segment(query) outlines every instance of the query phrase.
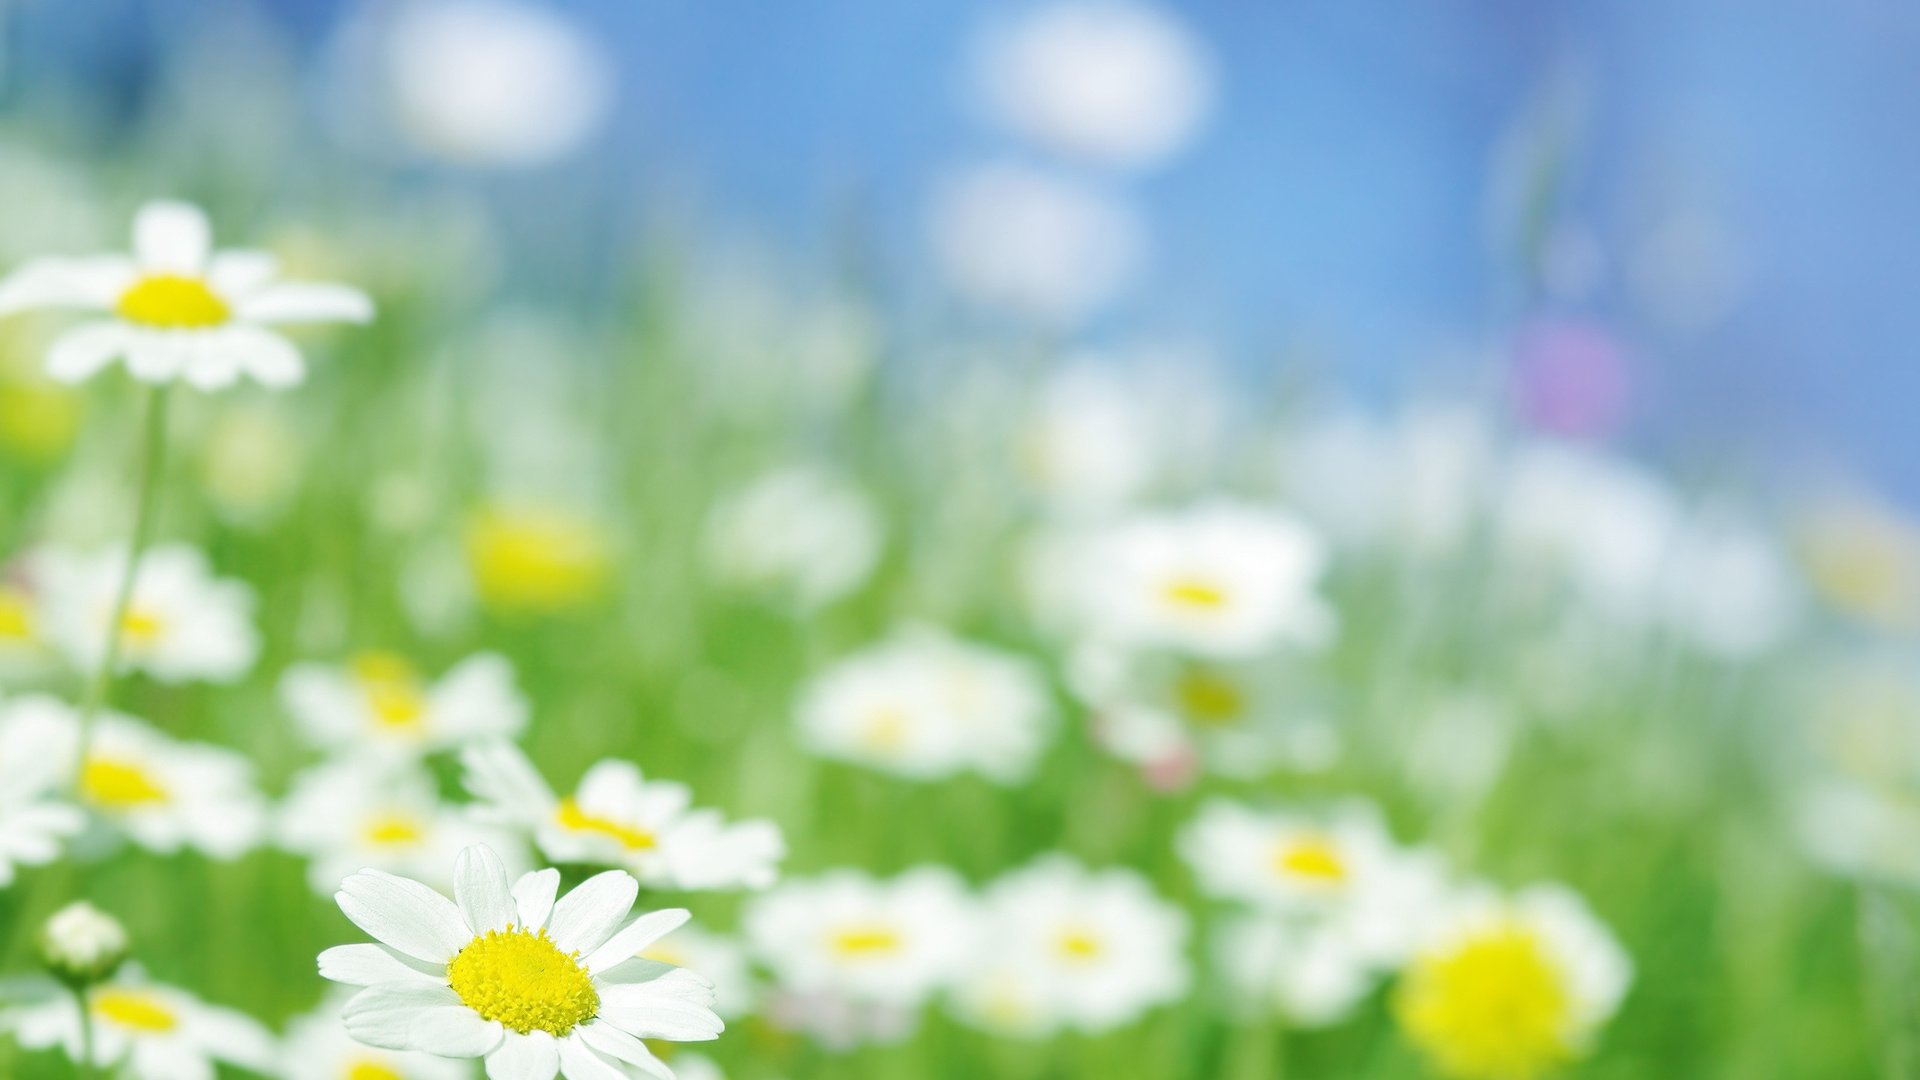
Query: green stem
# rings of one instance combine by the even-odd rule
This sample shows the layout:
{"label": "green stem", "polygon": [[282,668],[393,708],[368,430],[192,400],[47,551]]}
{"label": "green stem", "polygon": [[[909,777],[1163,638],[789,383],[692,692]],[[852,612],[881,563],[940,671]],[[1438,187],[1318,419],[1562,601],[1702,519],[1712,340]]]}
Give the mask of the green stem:
{"label": "green stem", "polygon": [[150,388],[142,438],[143,446],[134,520],[127,555],[109,617],[106,646],[81,708],[79,723],[79,754],[73,783],[78,786],[96,717],[106,704],[119,663],[125,631],[124,625],[133,597],[138,565],[150,538],[166,441],[168,387],[163,384]]}
{"label": "green stem", "polygon": [[77,985],[72,988],[79,1014],[80,1054],[75,1064],[77,1077],[81,1080],[94,1080],[99,1074],[94,1062],[94,1026],[87,989]]}

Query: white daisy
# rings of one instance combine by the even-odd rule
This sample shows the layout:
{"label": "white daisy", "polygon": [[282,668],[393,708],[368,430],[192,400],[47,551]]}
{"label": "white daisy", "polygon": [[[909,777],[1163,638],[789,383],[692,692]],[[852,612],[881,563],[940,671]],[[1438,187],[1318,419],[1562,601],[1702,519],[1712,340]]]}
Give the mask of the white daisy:
{"label": "white daisy", "polygon": [[[215,1076],[216,1063],[226,1063],[259,1072],[269,1072],[277,1063],[272,1036],[261,1024],[238,1012],[205,1004],[183,990],[148,981],[140,971],[127,968],[114,978],[87,991],[92,1020],[94,1066],[134,1080],[177,1080]],[[31,1049],[58,1048],[76,1062],[82,1055],[82,1034],[78,1005],[68,989],[50,980],[37,987],[27,1003],[0,1014],[0,1028],[10,1029],[21,1046]]]}
{"label": "white daisy", "polygon": [[421,767],[402,763],[382,765],[349,758],[323,764],[297,774],[277,812],[276,835],[280,847],[306,858],[308,881],[321,895],[331,895],[344,877],[358,869],[370,867],[415,878],[435,887],[452,887],[450,872],[459,850],[484,842],[518,863],[508,836],[477,823],[459,809],[442,803],[433,776]]}
{"label": "white daisy", "polygon": [[1462,893],[1421,946],[1394,989],[1393,1010],[1402,1030],[1443,1072],[1460,1077],[1504,1080],[1541,1076],[1557,1070],[1584,1054],[1626,993],[1632,974],[1631,960],[1575,893],[1558,886],[1537,886],[1506,897],[1484,887]]}
{"label": "white daisy", "polygon": [[881,550],[882,526],[878,512],[866,494],[839,475],[811,466],[789,466],[761,477],[715,506],[706,523],[708,560],[716,575],[726,581],[786,598],[801,610],[814,610],[853,591],[870,576]]}
{"label": "white daisy", "polygon": [[559,798],[520,750],[509,743],[497,742],[468,747],[461,756],[465,784],[481,805],[478,811],[485,820],[528,830],[542,853],[556,863],[622,866],[650,887],[698,890],[766,887],[774,881],[786,844],[777,826],[763,819],[728,823],[716,810],[690,808],[691,794],[685,785],[669,781],[647,781],[635,764],[606,759],[588,768],[574,794]]}
{"label": "white daisy", "polygon": [[917,779],[940,778],[971,770],[1000,782],[1014,782],[1029,774],[1054,725],[1052,702],[1039,669],[1024,659],[955,638],[932,628],[918,626],[848,658],[819,676],[803,692],[796,716],[802,740],[815,753]]}
{"label": "white daisy", "polygon": [[276,263],[271,256],[255,251],[213,251],[208,220],[198,208],[179,202],[154,202],[141,208],[133,225],[133,255],[34,259],[0,282],[0,316],[34,308],[66,308],[109,313],[110,317],[85,323],[58,338],[48,354],[47,369],[57,380],[80,381],[121,359],[135,378],[154,384],[182,380],[203,390],[226,387],[245,375],[273,388],[295,385],[305,376],[304,362],[297,348],[267,327],[280,324],[338,321],[365,322],[373,316],[372,304],[364,294],[342,285],[275,282]]}
{"label": "white daisy", "polygon": [[666,1080],[672,1076],[641,1040],[695,1041],[716,1038],[725,1026],[711,1010],[712,987],[692,973],[635,956],[688,918],[683,909],[653,912],[628,920],[639,884],[624,871],[607,871],[590,878],[556,902],[560,872],[550,869],[530,873],[510,884],[504,865],[488,848],[477,846],[462,852],[456,864],[454,901],[414,881],[371,870],[351,875],[336,898],[346,916],[381,943],[337,946],[319,955],[321,976],[365,988],[349,1002],[343,1015],[350,1035],[372,1046],[461,1058],[484,1058],[491,1080],[549,1080],[562,1072],[570,1080],[621,1076],[626,1065]]}
{"label": "white daisy", "polygon": [[[387,1050],[360,1043],[349,1034],[340,1016],[354,991],[342,987],[331,994],[313,1011],[291,1019],[281,1050],[285,1080],[471,1080],[474,1071],[469,1063],[421,1053]],[[679,1080],[688,1080],[683,1072]]]}
{"label": "white daisy", "polygon": [[308,663],[291,667],[280,680],[280,696],[310,745],[339,754],[369,752],[386,757],[414,757],[474,741],[517,736],[526,726],[530,707],[516,688],[513,669],[503,657],[488,653],[471,656],[448,670],[437,682],[429,683],[406,658],[388,652],[365,652],[340,667]]}
{"label": "white daisy", "polygon": [[961,1015],[984,1027],[1009,1034],[1040,1035],[1066,1028],[1095,1033],[1130,1023],[1152,1007],[1179,999],[1186,991],[1189,975],[1183,950],[1189,929],[1186,914],[1154,894],[1146,878],[1129,869],[1088,870],[1066,855],[1053,854],[997,880],[985,891],[978,949],[957,993]]}
{"label": "white daisy", "polygon": [[1296,1027],[1321,1027],[1346,1019],[1375,987],[1381,977],[1376,964],[1356,950],[1345,935],[1326,925],[1269,916],[1238,916],[1222,922],[1215,936],[1215,961],[1236,1005],[1252,1019],[1263,1019],[1277,1013]]}
{"label": "white daisy", "polygon": [[20,699],[12,705],[0,706],[0,887],[12,884],[18,867],[44,865],[58,858],[65,843],[85,828],[84,813],[60,796],[71,779],[69,733],[57,723],[49,724],[36,719],[32,699]]}
{"label": "white daisy", "polygon": [[77,777],[80,802],[140,847],[163,854],[190,848],[219,859],[235,858],[255,846],[264,830],[266,803],[253,785],[252,766],[241,754],[204,744],[178,741],[133,718],[109,712],[98,717],[81,761],[79,721],[76,709],[52,698],[39,696],[16,699],[5,707],[5,718],[44,749],[62,777]]}
{"label": "white daisy", "polygon": [[854,869],[835,870],[808,880],[789,880],[751,901],[743,917],[743,932],[750,948],[784,988],[802,997],[818,994],[829,998],[910,1009],[919,1006],[964,968],[973,950],[974,905],[957,875],[943,867],[925,866],[883,882]]}
{"label": "white daisy", "polygon": [[[121,663],[168,683],[202,680],[221,683],[236,681],[250,670],[262,645],[253,623],[254,593],[244,582],[215,578],[204,554],[190,545],[177,544],[152,547],[140,557],[130,602],[121,625]],[[42,603],[43,634],[77,667],[89,670],[100,662],[107,645],[109,627],[127,559],[124,550],[86,554],[44,550],[29,557],[28,570]]]}

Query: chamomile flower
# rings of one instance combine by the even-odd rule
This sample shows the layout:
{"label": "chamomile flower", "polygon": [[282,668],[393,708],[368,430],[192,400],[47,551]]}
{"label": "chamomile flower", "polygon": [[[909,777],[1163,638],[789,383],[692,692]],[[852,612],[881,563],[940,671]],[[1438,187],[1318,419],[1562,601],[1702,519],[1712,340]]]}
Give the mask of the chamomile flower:
{"label": "chamomile flower", "polygon": [[246,376],[275,389],[291,386],[305,378],[305,363],[296,347],[268,327],[282,324],[370,320],[374,310],[366,295],[342,285],[277,282],[274,258],[258,251],[213,251],[209,223],[201,210],[180,202],[153,202],[139,210],[133,226],[133,254],[32,260],[0,282],[0,316],[35,308],[64,308],[105,313],[108,317],[86,322],[57,339],[48,354],[47,371],[58,380],[73,382],[88,378],[119,359],[136,379],[152,383],[184,381],[205,391],[225,387]]}
{"label": "chamomile flower", "polygon": [[1215,960],[1235,1003],[1253,1020],[1278,1014],[1294,1026],[1322,1027],[1346,1018],[1377,985],[1380,975],[1377,965],[1336,928],[1324,924],[1267,915],[1234,917],[1223,922],[1215,938]]}
{"label": "chamomile flower", "polygon": [[487,607],[507,614],[538,614],[577,609],[606,597],[612,572],[611,542],[604,527],[596,519],[560,506],[499,504],[482,509],[468,521],[464,537],[468,567],[475,592]]}
{"label": "chamomile flower", "polygon": [[1129,1024],[1154,1006],[1177,1000],[1185,993],[1189,977],[1183,949],[1189,930],[1186,914],[1156,895],[1143,875],[1128,869],[1089,870],[1065,855],[1050,855],[993,883],[983,897],[976,963],[959,984],[958,1002],[962,1015],[982,1026],[1009,1034],[1038,1035],[1069,1028],[1090,1033]]}
{"label": "chamomile flower", "polygon": [[815,467],[793,466],[763,476],[716,506],[707,521],[708,560],[717,578],[784,598],[801,610],[816,609],[851,592],[870,576],[881,550],[882,524],[870,498],[844,478]]}
{"label": "chamomile flower", "polygon": [[[266,1073],[277,1063],[272,1037],[262,1025],[239,1012],[206,1004],[181,989],[152,982],[130,965],[117,976],[86,991],[93,1033],[92,1066],[135,1080],[180,1080],[184,1077],[212,1077],[218,1062]],[[49,980],[23,1004],[0,1015],[0,1027],[11,1031],[21,1046],[34,1050],[58,1048],[76,1062],[82,1055],[82,1024],[77,1002],[66,988]]]}
{"label": "chamomile flower", "polygon": [[1036,668],[1023,659],[922,627],[909,630],[844,660],[815,679],[804,691],[796,714],[802,740],[816,753],[917,779],[935,779],[973,770],[1002,783],[1027,776],[1053,727],[1053,712],[1045,682]]}
{"label": "chamomile flower", "polygon": [[[150,548],[139,560],[130,602],[121,625],[121,660],[125,667],[169,683],[200,680],[223,683],[236,681],[250,670],[260,650],[260,638],[253,624],[254,593],[242,582],[215,577],[204,554],[190,545],[174,544]],[[86,554],[49,550],[30,556],[28,572],[41,599],[42,633],[77,667],[88,669],[98,664],[108,644],[109,627],[127,559],[123,550]]]}
{"label": "chamomile flower", "polygon": [[513,847],[504,832],[474,822],[470,816],[442,803],[431,773],[409,764],[372,765],[361,759],[344,758],[311,768],[295,776],[277,814],[276,835],[280,847],[306,858],[309,884],[322,895],[331,895],[350,872],[369,867],[416,878],[434,887],[453,885],[450,873],[459,850],[483,842],[512,858]]}
{"label": "chamomile flower", "polygon": [[1558,886],[1537,886],[1507,897],[1482,888],[1461,896],[1437,929],[1423,942],[1394,989],[1393,1011],[1402,1031],[1444,1074],[1468,1080],[1524,1080],[1556,1071],[1588,1051],[1599,1030],[1617,1008],[1631,981],[1631,960],[1573,892]]}
{"label": "chamomile flower", "polygon": [[918,1007],[964,968],[973,952],[975,917],[974,905],[957,875],[944,867],[924,866],[883,881],[855,869],[839,869],[810,879],[788,880],[749,902],[742,926],[750,950],[771,970],[782,988],[805,999],[817,995],[834,1000],[910,1009]]}
{"label": "chamomile flower", "polygon": [[474,1071],[469,1063],[421,1053],[387,1050],[361,1043],[349,1034],[340,1016],[353,992],[341,987],[312,1011],[291,1020],[282,1046],[286,1080],[471,1080]]}
{"label": "chamomile flower", "polygon": [[648,886],[696,890],[765,887],[773,882],[786,845],[778,827],[764,820],[727,823],[716,810],[690,808],[691,793],[684,785],[669,781],[647,781],[635,764],[607,759],[590,766],[573,795],[559,798],[518,748],[497,742],[469,747],[461,756],[466,787],[482,805],[478,812],[485,820],[526,830],[546,857],[558,863],[623,867]]}
{"label": "chamomile flower", "polygon": [[504,865],[491,850],[479,845],[462,851],[456,862],[454,900],[412,880],[368,870],[348,877],[336,897],[345,915],[380,943],[337,946],[319,954],[321,976],[363,989],[343,1009],[347,1031],[369,1046],[458,1058],[483,1058],[493,1080],[549,1080],[564,1071],[567,1077],[619,1076],[632,1067],[665,1080],[673,1076],[641,1040],[697,1041],[717,1038],[724,1025],[711,1010],[712,987],[700,976],[635,956],[688,918],[683,910],[657,911],[628,920],[639,886],[630,875],[613,869],[594,876],[556,901],[560,872],[540,870],[510,882]]}
{"label": "chamomile flower", "polygon": [[17,867],[43,865],[57,859],[66,842],[83,830],[85,818],[79,808],[59,797],[71,774],[63,769],[70,753],[69,732],[58,723],[47,724],[36,718],[31,698],[0,707],[0,888],[13,882]]}
{"label": "chamomile flower", "polygon": [[516,688],[512,667],[503,657],[488,653],[468,657],[431,683],[404,657],[388,652],[364,652],[341,666],[302,664],[289,669],[281,680],[280,695],[308,742],[320,749],[343,753],[369,752],[388,757],[414,757],[474,741],[517,736],[527,723],[529,706]]}

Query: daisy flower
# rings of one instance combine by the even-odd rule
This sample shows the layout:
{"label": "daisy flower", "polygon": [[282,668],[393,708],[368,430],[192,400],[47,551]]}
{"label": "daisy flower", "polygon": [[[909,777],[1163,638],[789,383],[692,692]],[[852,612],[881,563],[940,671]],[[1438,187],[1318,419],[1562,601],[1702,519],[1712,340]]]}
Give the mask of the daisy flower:
{"label": "daisy flower", "polygon": [[613,569],[611,541],[604,526],[596,519],[559,506],[531,505],[494,505],[481,510],[469,519],[464,537],[467,562],[475,592],[487,607],[508,614],[540,614],[581,608],[607,597]]}
{"label": "daisy flower", "polygon": [[462,852],[456,861],[454,900],[409,879],[370,870],[347,877],[335,899],[349,919],[380,943],[337,946],[319,954],[321,976],[364,989],[348,1002],[343,1014],[349,1034],[370,1046],[457,1058],[484,1058],[492,1080],[585,1080],[622,1075],[627,1065],[663,1080],[673,1077],[641,1040],[713,1040],[725,1026],[711,1010],[712,987],[692,973],[635,956],[688,918],[683,909],[653,912],[628,920],[639,884],[617,869],[593,876],[556,902],[560,873],[552,869],[532,872],[510,883],[505,867],[491,850],[477,845]]}
{"label": "daisy flower", "polygon": [[[239,1012],[206,1004],[182,990],[150,981],[130,965],[113,978],[86,991],[93,1032],[92,1066],[135,1080],[177,1080],[215,1075],[216,1063],[226,1063],[262,1073],[270,1072],[277,1062],[272,1036],[262,1025]],[[0,1014],[0,1027],[11,1031],[21,1046],[31,1050],[58,1048],[76,1062],[82,1055],[82,1025],[77,1003],[68,989],[50,980],[35,985],[25,1003]]]}
{"label": "daisy flower", "polygon": [[246,375],[274,389],[295,385],[305,377],[305,363],[296,347],[268,327],[282,324],[370,320],[374,310],[366,295],[345,286],[277,282],[275,259],[257,251],[213,251],[209,223],[200,209],[180,202],[153,202],[139,210],[133,226],[133,254],[32,260],[0,282],[0,316],[36,308],[62,308],[101,312],[108,317],[87,321],[53,342],[46,368],[55,379],[77,383],[119,359],[136,379],[153,384],[182,380],[204,391],[226,387]]}
{"label": "daisy flower", "polygon": [[285,1080],[471,1080],[473,1073],[470,1063],[417,1052],[392,1051],[366,1045],[350,1036],[340,1016],[354,991],[343,987],[328,995],[316,1009],[291,1020],[281,1046]]}
{"label": "daisy flower", "polygon": [[509,743],[497,742],[470,747],[461,755],[465,785],[481,805],[477,811],[483,820],[528,830],[544,856],[558,863],[621,866],[650,887],[697,890],[765,887],[774,881],[786,845],[776,825],[762,820],[727,823],[716,810],[690,808],[691,794],[686,786],[672,781],[648,781],[633,763],[608,759],[590,766],[573,795],[558,797],[520,750]]}
{"label": "daisy flower", "polygon": [[[253,624],[254,593],[242,582],[214,577],[204,553],[186,544],[154,546],[140,557],[130,602],[120,628],[122,665],[168,683],[202,680],[220,683],[235,682],[250,670],[260,650],[260,638]],[[90,670],[103,656],[126,559],[124,550],[85,554],[45,550],[30,557],[28,572],[42,601],[43,635],[77,667]]]}
{"label": "daisy flower", "polygon": [[415,757],[473,741],[516,736],[526,727],[530,707],[516,688],[513,668],[503,657],[488,653],[475,655],[450,668],[437,682],[429,683],[407,658],[388,652],[364,652],[344,665],[299,664],[289,669],[280,680],[280,696],[307,741],[316,748],[337,753],[371,752],[381,757]]}
{"label": "daisy flower", "polygon": [[1023,659],[953,637],[935,629],[920,626],[852,656],[817,677],[803,693],[796,716],[803,742],[816,753],[916,779],[934,779],[974,770],[998,782],[1013,782],[1029,774],[1053,726],[1053,710],[1047,686],[1038,669]]}
{"label": "daisy flower", "polygon": [[854,869],[835,870],[808,880],[789,880],[749,902],[742,925],[750,949],[774,974],[782,988],[804,998],[818,993],[833,999],[911,1009],[920,1005],[964,968],[972,952],[975,909],[959,877],[944,867],[924,866],[883,882]]}
{"label": "daisy flower", "polygon": [[1393,1011],[1403,1033],[1428,1056],[1440,1072],[1466,1080],[1525,1080],[1555,1072],[1583,1055],[1624,996],[1631,979],[1631,960],[1575,893],[1559,886],[1538,886],[1507,897],[1483,888],[1465,893],[1419,949],[1394,990]]}
{"label": "daisy flower", "polygon": [[44,865],[57,859],[65,843],[83,830],[86,820],[81,810],[59,797],[72,774],[63,768],[67,761],[66,733],[56,724],[49,725],[36,719],[32,699],[23,699],[10,706],[0,706],[0,887],[12,884],[18,867]]}
{"label": "daisy flower", "polygon": [[1188,973],[1183,951],[1189,929],[1186,914],[1156,895],[1144,877],[1129,869],[1088,870],[1066,855],[1054,854],[999,879],[986,890],[974,966],[961,983],[957,998],[961,1014],[981,1026],[1008,1034],[1044,1035],[1066,1027],[1086,1032],[1104,1031],[1132,1022],[1150,1008],[1179,999],[1187,989]]}
{"label": "daisy flower", "polygon": [[450,870],[459,851],[478,842],[512,854],[510,838],[471,820],[471,816],[441,802],[433,775],[413,764],[373,765],[354,759],[342,759],[310,768],[295,776],[277,812],[276,838],[280,847],[307,859],[308,882],[322,895],[331,895],[349,873],[368,867],[413,877],[435,887],[451,887]]}
{"label": "daisy flower", "polygon": [[881,551],[882,523],[869,497],[844,478],[813,466],[790,466],[761,477],[715,506],[706,523],[708,563],[720,579],[788,599],[801,611],[818,609],[858,588],[871,574]]}
{"label": "daisy flower", "polygon": [[1213,942],[1215,962],[1233,999],[1255,1021],[1278,1013],[1296,1027],[1323,1027],[1347,1018],[1376,986],[1380,976],[1377,964],[1354,948],[1347,936],[1326,925],[1266,915],[1233,917],[1222,922]]}
{"label": "daisy flower", "polygon": [[266,803],[253,785],[252,766],[243,755],[209,745],[178,741],[133,718],[110,712],[99,716],[82,758],[77,710],[48,696],[18,698],[5,709],[7,724],[41,747],[63,777],[79,776],[78,791],[82,804],[142,848],[164,854],[190,848],[219,859],[235,858],[253,847],[264,832]]}
{"label": "daisy flower", "polygon": [[48,658],[39,625],[41,620],[37,598],[22,584],[0,577],[0,677],[20,677],[44,665]]}

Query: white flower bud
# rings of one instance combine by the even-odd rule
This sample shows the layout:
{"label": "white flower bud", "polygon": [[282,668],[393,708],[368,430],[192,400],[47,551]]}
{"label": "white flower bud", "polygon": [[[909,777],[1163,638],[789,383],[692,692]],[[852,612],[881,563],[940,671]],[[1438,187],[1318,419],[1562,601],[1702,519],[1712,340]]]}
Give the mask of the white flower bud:
{"label": "white flower bud", "polygon": [[40,945],[43,960],[56,976],[71,983],[86,985],[106,979],[126,959],[129,947],[128,935],[120,922],[85,901],[78,901],[61,909],[50,918],[41,932]]}

